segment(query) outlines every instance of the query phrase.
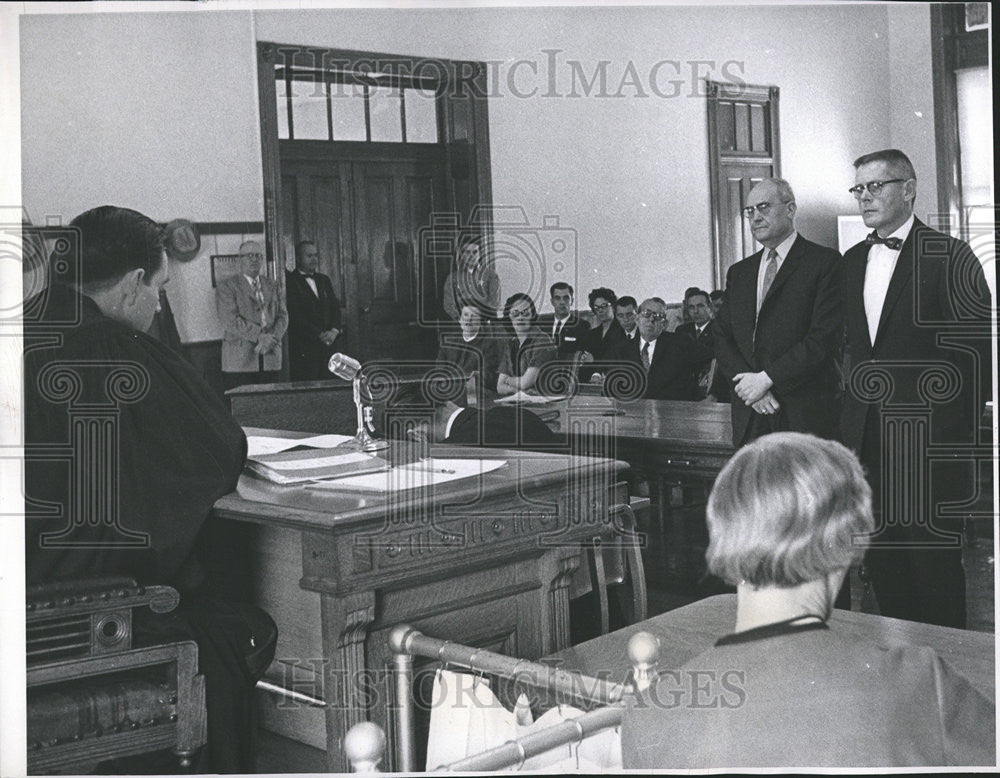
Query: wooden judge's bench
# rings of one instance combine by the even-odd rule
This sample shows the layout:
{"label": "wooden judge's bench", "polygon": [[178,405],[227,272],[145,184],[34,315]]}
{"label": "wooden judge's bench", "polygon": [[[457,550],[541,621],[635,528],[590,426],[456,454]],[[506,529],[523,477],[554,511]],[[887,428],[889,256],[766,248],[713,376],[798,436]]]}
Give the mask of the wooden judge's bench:
{"label": "wooden judge's bench", "polygon": [[[662,478],[708,484],[730,454],[728,406],[647,401],[620,405],[604,398],[581,397],[531,408],[562,436],[568,455],[437,446],[432,455],[507,460],[506,468],[477,478],[401,494],[362,494],[275,485],[244,475],[236,492],[218,501],[215,516],[232,523],[251,550],[254,596],[279,624],[279,645],[267,681],[297,696],[274,697],[263,713],[265,728],[327,751],[329,769],[346,770],[340,740],[353,724],[366,719],[381,724],[393,738],[388,710],[393,695],[387,634],[393,625],[406,621],[427,634],[450,635],[453,640],[514,656],[536,658],[569,647],[569,585],[581,562],[581,546],[613,529],[609,521],[614,504],[628,504],[624,460],[646,476],[655,492]],[[246,427],[280,427],[282,436],[354,432],[355,414],[349,383],[338,381],[241,387],[229,393],[234,417]],[[684,522],[674,527],[676,544],[668,549],[677,576],[685,572]],[[658,521],[670,521],[669,497],[664,509],[654,505]]]}

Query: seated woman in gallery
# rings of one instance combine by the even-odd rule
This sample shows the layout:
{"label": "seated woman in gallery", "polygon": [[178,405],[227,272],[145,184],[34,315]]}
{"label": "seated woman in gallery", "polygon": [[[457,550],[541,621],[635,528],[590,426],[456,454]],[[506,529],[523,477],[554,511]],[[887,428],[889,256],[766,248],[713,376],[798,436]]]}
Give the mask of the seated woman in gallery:
{"label": "seated woman in gallery", "polygon": [[[650,688],[629,707],[622,725],[622,753],[625,768],[837,767],[846,768],[995,764],[995,703],[928,648],[871,643],[853,634],[844,622],[830,620],[835,597],[851,565],[860,559],[873,525],[871,493],[857,458],[842,445],[799,433],[777,433],[760,438],[738,451],[718,476],[706,508],[710,542],[706,555],[709,571],[738,587],[735,630]],[[688,694],[679,693],[675,673],[699,673],[700,686],[687,684]]]}
{"label": "seated woman in gallery", "polygon": [[497,391],[500,395],[509,395],[519,391],[528,391],[536,386],[542,367],[557,359],[556,349],[550,337],[535,325],[537,310],[533,301],[526,293],[516,293],[507,299],[504,308],[504,317],[515,334],[502,346]]}

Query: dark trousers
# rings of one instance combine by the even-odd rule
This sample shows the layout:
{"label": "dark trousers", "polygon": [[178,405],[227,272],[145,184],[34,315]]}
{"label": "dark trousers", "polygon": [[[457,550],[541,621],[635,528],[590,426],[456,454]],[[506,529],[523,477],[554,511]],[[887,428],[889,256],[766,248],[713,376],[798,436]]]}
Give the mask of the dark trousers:
{"label": "dark trousers", "polygon": [[192,638],[197,643],[199,672],[205,676],[208,743],[199,753],[195,766],[195,773],[255,773],[256,707],[254,703],[254,685],[263,675],[274,656],[278,630],[269,615],[255,606],[203,596],[185,596],[180,605],[168,614],[156,614],[144,609],[137,611],[135,631],[137,645],[148,645]]}
{"label": "dark trousers", "polygon": [[[875,418],[866,425],[861,457],[873,494],[876,526],[866,558],[865,565],[882,615],[926,623],[961,628],[966,627],[966,582],[962,559],[962,537],[960,523],[952,519],[947,526],[941,521],[934,527],[930,516],[905,515],[881,517],[882,488],[890,486],[881,484],[883,455],[881,437],[876,414],[870,414]],[[935,468],[928,508],[932,516],[940,500],[954,499],[967,491],[971,468],[960,465]],[[921,469],[921,463],[914,463],[914,468]]]}

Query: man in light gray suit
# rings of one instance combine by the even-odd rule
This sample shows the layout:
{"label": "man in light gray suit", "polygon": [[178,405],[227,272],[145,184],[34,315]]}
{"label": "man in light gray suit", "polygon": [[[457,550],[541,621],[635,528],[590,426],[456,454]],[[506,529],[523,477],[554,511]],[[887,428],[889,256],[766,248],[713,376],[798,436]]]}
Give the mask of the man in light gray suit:
{"label": "man in light gray suit", "polygon": [[240,245],[240,274],[232,276],[219,283],[216,292],[217,310],[224,329],[222,348],[223,386],[227,389],[246,384],[274,382],[278,380],[282,359],[281,343],[289,322],[283,295],[273,280],[261,275],[263,263],[263,248],[257,241],[247,241]]}

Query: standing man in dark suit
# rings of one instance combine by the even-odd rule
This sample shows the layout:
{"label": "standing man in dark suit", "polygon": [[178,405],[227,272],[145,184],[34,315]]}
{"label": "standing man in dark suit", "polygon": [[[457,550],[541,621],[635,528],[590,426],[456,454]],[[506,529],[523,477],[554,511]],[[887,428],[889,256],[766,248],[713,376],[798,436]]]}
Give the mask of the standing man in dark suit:
{"label": "standing man in dark suit", "polygon": [[289,320],[290,380],[315,380],[329,378],[327,364],[330,356],[342,348],[341,307],[328,276],[318,272],[319,256],[316,243],[306,240],[296,244],[296,270],[286,273],[287,304]]}
{"label": "standing man in dark suit", "polygon": [[[843,441],[860,454],[873,490],[876,525],[866,564],[883,615],[965,628],[965,579],[961,556],[961,506],[951,508],[950,519],[936,515],[945,503],[959,503],[976,498],[976,469],[964,452],[977,445],[977,425],[991,386],[990,329],[990,295],[981,266],[968,245],[929,228],[913,216],[917,177],[910,161],[901,151],[891,149],[864,155],[855,161],[855,185],[850,190],[857,200],[864,223],[875,231],[845,254],[843,287],[848,368],[841,426]],[[945,447],[944,460],[930,457],[935,448]]]}
{"label": "standing man in dark suit", "polygon": [[763,249],[730,267],[727,277],[725,300],[714,322],[717,368],[732,384],[733,442],[737,447],[772,431],[800,431],[834,440],[838,423],[839,358],[843,323],[839,285],[842,260],[838,252],[805,239],[794,230],[795,200],[790,185],[782,179],[770,178],[759,182],[749,193],[743,213]]}
{"label": "standing man in dark suit", "polygon": [[[637,338],[623,342],[618,356],[620,360],[628,361],[640,366],[645,379],[645,390],[642,396],[646,399],[675,400],[698,400],[698,393],[693,371],[695,359],[689,340],[682,336],[666,331],[666,303],[657,296],[646,300],[639,306]],[[608,378],[606,386],[613,386],[619,383]],[[609,374],[615,369],[611,367]]]}
{"label": "standing man in dark suit", "polygon": [[566,282],[556,282],[550,288],[550,299],[555,314],[544,314],[538,317],[537,326],[551,337],[556,346],[559,359],[570,359],[581,347],[581,339],[590,329],[590,325],[573,310],[574,288]]}

